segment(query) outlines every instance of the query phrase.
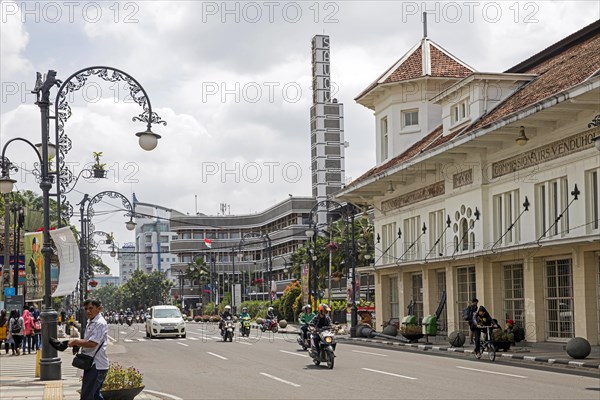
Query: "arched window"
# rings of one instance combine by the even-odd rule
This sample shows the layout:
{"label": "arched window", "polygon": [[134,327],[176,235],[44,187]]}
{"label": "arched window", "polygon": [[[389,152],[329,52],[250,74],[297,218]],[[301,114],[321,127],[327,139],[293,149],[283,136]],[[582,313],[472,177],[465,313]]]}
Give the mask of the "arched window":
{"label": "arched window", "polygon": [[464,217],[461,221],[461,239],[463,240],[462,245],[462,251],[465,251],[469,249],[469,238],[468,231],[469,229],[468,224],[468,220]]}

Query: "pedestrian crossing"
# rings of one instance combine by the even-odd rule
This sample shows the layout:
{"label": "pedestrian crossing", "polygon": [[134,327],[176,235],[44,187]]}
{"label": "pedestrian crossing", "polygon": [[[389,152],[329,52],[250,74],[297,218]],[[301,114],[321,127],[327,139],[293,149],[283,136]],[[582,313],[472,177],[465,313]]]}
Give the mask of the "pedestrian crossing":
{"label": "pedestrian crossing", "polygon": [[[36,354],[31,354],[16,356],[6,355],[2,354],[0,357],[0,376],[5,377],[20,377],[27,376],[31,377],[35,376],[36,364]],[[65,378],[69,377],[74,378],[80,377],[79,370],[71,365],[72,355],[70,354],[62,354],[61,361],[61,369],[62,377]]]}

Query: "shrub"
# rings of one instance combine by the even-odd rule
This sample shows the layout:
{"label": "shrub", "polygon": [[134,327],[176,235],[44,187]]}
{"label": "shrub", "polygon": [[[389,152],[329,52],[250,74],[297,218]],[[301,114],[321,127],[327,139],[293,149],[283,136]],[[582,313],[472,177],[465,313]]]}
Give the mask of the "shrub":
{"label": "shrub", "polygon": [[289,284],[284,291],[279,304],[279,311],[280,319],[284,319],[294,321],[295,317],[294,312],[295,314],[294,306],[296,302],[298,295],[300,295],[302,290],[299,282],[296,281]]}
{"label": "shrub", "polygon": [[115,362],[111,362],[106,377],[102,386],[102,390],[111,390],[143,387],[143,376],[140,371],[132,367],[128,367],[126,368]]}
{"label": "shrub", "polygon": [[198,322],[202,321],[202,317],[198,315],[194,317],[194,321],[197,322]]}

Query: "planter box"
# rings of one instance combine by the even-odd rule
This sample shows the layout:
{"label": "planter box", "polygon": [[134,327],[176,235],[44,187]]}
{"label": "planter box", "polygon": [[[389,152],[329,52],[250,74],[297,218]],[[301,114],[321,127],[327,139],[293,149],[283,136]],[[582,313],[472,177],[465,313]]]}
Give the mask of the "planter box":
{"label": "planter box", "polygon": [[137,388],[132,388],[112,390],[101,390],[101,393],[105,400],[133,400],[136,396],[142,392],[145,386]]}

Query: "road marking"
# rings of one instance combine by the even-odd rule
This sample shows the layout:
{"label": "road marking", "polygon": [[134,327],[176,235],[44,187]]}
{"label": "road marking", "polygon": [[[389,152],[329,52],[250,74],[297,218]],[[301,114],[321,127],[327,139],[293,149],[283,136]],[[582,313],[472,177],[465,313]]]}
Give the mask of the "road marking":
{"label": "road marking", "polygon": [[525,376],[510,374],[492,371],[484,370],[477,369],[459,366],[456,368],[463,369],[474,371],[487,373],[501,375],[513,377],[526,379],[527,377]]}
{"label": "road marking", "polygon": [[251,345],[253,344],[242,341],[237,341],[237,343],[244,344],[244,345],[248,345],[253,346]]}
{"label": "road marking", "polygon": [[107,335],[108,338],[114,342],[118,341],[117,340],[109,335]]}
{"label": "road marking", "polygon": [[294,355],[302,357],[308,357],[308,355],[302,354],[300,354],[296,352],[284,351],[286,350],[280,350],[280,352],[281,352]]}
{"label": "road marking", "polygon": [[382,371],[366,368],[361,368],[364,370],[379,373],[392,376],[403,378],[411,380],[416,380],[417,378],[405,376],[388,372]]}
{"label": "road marking", "polygon": [[294,387],[301,387],[301,385],[285,380],[274,376],[263,372],[260,373],[260,374],[271,379],[287,384]]}
{"label": "road marking", "polygon": [[177,343],[177,344],[187,347],[189,347],[189,345],[184,343],[178,342]]}
{"label": "road marking", "polygon": [[364,351],[352,350],[352,352],[360,353],[364,354],[368,354],[373,355],[387,357],[387,355],[378,353],[368,352]]}
{"label": "road marking", "polygon": [[189,337],[186,339],[194,341],[200,340],[201,339]]}
{"label": "road marking", "polygon": [[225,360],[227,360],[227,358],[211,352],[207,352],[207,354],[209,354],[218,358]]}
{"label": "road marking", "polygon": [[157,391],[146,389],[144,389],[144,391],[152,394],[156,394],[162,396],[160,397],[165,397],[169,399],[176,400],[183,400],[182,398],[172,395]]}

